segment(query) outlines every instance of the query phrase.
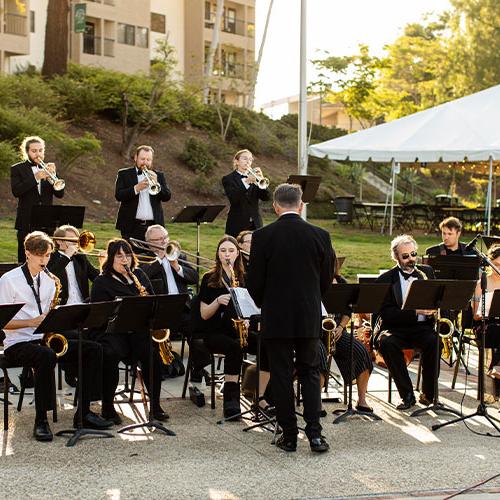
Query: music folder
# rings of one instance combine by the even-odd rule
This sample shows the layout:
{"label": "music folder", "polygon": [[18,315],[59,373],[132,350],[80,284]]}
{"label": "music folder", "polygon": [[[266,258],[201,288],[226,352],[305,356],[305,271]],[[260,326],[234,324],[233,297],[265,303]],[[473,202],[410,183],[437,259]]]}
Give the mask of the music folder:
{"label": "music folder", "polygon": [[241,312],[243,318],[249,318],[252,316],[261,314],[261,310],[256,305],[246,288],[237,287],[235,288],[230,288],[230,292],[233,302],[238,305]]}

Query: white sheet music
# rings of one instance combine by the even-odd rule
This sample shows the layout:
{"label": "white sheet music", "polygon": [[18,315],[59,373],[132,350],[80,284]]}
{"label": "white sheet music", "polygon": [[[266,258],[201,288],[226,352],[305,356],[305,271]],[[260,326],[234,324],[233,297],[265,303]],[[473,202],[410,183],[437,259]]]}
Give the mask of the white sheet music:
{"label": "white sheet music", "polygon": [[243,317],[248,318],[254,315],[261,315],[261,310],[256,305],[246,288],[237,287],[231,289],[235,296],[241,311]]}

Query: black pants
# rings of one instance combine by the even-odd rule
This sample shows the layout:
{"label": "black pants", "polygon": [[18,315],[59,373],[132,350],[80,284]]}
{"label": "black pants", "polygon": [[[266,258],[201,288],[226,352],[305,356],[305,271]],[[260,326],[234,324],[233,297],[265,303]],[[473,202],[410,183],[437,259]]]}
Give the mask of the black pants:
{"label": "black pants", "polygon": [[436,338],[436,334],[433,327],[429,325],[423,325],[410,328],[394,330],[380,335],[379,344],[379,351],[383,357],[389,371],[393,377],[399,393],[402,398],[413,392],[413,387],[404,358],[403,349],[409,349],[420,348],[422,351],[422,390],[429,399],[434,398],[434,379],[440,375],[435,373],[436,359]]}
{"label": "black pants", "polygon": [[29,232],[25,230],[18,230],[17,232],[18,248],[18,263],[23,264],[21,263],[25,263],[26,257],[24,249],[24,240],[27,235]]}
{"label": "black pants", "polygon": [[150,396],[152,408],[158,410],[161,387],[161,362],[157,347],[153,347],[153,391],[151,390],[150,375],[150,348],[151,344],[150,339],[149,332],[118,333],[107,333],[100,336],[99,340],[103,348],[103,357],[102,380],[103,389],[102,402],[103,408],[107,411],[113,407],[113,403],[114,397],[119,380],[119,370],[118,366],[121,361],[139,361],[146,386]]}
{"label": "black pants", "polygon": [[135,246],[129,240],[131,237],[145,242],[145,235],[147,228],[152,225],[156,223],[153,221],[147,221],[147,223],[143,224],[138,223],[134,221],[132,225],[126,229],[121,229],[121,235],[123,239],[125,239],[130,242],[135,253],[144,253],[145,250]]}
{"label": "black pants", "polygon": [[[304,419],[306,423],[305,432],[309,439],[320,437],[322,428],[320,423],[321,397],[320,392],[319,371],[318,338],[277,338],[269,339],[265,338],[263,343],[266,347],[269,360],[271,376],[271,387],[277,414],[277,420],[282,429],[285,437],[294,439],[298,433],[295,411],[295,401],[293,385],[294,369],[295,367],[302,390],[304,406]],[[296,359],[294,364],[294,351]]]}
{"label": "black pants", "polygon": [[[19,365],[33,368],[34,376],[35,407],[37,411],[47,411],[53,409],[54,379],[54,369],[57,359],[53,350],[36,342],[21,342],[10,347],[4,352],[8,361]],[[83,409],[88,409],[90,401],[101,399],[101,379],[100,375],[102,364],[102,348],[97,342],[83,341],[82,346],[82,363],[83,367],[82,390]],[[68,352],[60,358],[61,362],[72,367],[72,370],[77,370],[78,358],[78,342],[74,340],[68,340]]]}

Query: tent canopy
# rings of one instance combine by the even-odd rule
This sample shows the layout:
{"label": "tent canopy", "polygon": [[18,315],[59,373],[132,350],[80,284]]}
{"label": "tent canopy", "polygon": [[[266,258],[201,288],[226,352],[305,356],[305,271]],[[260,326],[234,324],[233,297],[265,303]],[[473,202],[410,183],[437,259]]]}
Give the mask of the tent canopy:
{"label": "tent canopy", "polygon": [[500,84],[474,94],[386,123],[368,129],[310,146],[309,154],[318,157],[339,160],[388,162],[392,161],[406,163],[421,162],[486,161],[490,159],[500,160],[500,136],[498,124],[500,113]]}

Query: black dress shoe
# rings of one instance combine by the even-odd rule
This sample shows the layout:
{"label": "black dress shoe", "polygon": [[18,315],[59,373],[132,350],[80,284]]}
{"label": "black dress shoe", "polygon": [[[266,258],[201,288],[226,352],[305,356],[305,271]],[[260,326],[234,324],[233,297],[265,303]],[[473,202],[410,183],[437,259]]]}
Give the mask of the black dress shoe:
{"label": "black dress shoe", "polygon": [[[113,424],[113,421],[105,419],[98,415],[90,411],[83,416],[82,425],[84,428],[91,429],[101,430],[110,428]],[[78,418],[78,413],[74,414],[73,424],[74,428],[77,428]]]}
{"label": "black dress shoe", "polygon": [[398,410],[405,410],[409,409],[416,404],[416,400],[413,393],[410,393],[404,397],[402,401],[397,407]]}
{"label": "black dress shoe", "polygon": [[118,425],[122,424],[122,419],[118,413],[113,409],[114,410],[106,411],[102,410],[102,418],[105,420],[112,422],[113,425]]}
{"label": "black dress shoe", "polygon": [[317,438],[312,438],[309,440],[310,444],[311,451],[316,452],[326,452],[329,450],[329,446],[325,439],[322,437],[315,437]]}
{"label": "black dress shoe", "polygon": [[35,422],[33,434],[36,440],[44,442],[45,441],[53,441],[53,435],[47,420],[43,420],[38,422]]}
{"label": "black dress shoe", "polygon": [[276,441],[276,446],[281,449],[287,452],[295,452],[297,447],[297,443],[296,439],[288,438],[282,435]]}
{"label": "black dress shoe", "polygon": [[161,408],[154,409],[152,412],[152,416],[153,420],[162,421],[166,421],[170,418],[168,414],[160,407]]}
{"label": "black dress shoe", "polygon": [[434,398],[429,398],[425,393],[421,393],[419,397],[419,403],[424,405],[427,406],[431,405],[432,403],[432,399]]}
{"label": "black dress shoe", "polygon": [[361,405],[357,404],[355,408],[358,412],[362,413],[366,413],[369,414],[373,413],[373,408],[368,406]]}
{"label": "black dress shoe", "polygon": [[327,417],[327,411],[325,409],[321,409],[319,414],[320,418],[323,418]]}

